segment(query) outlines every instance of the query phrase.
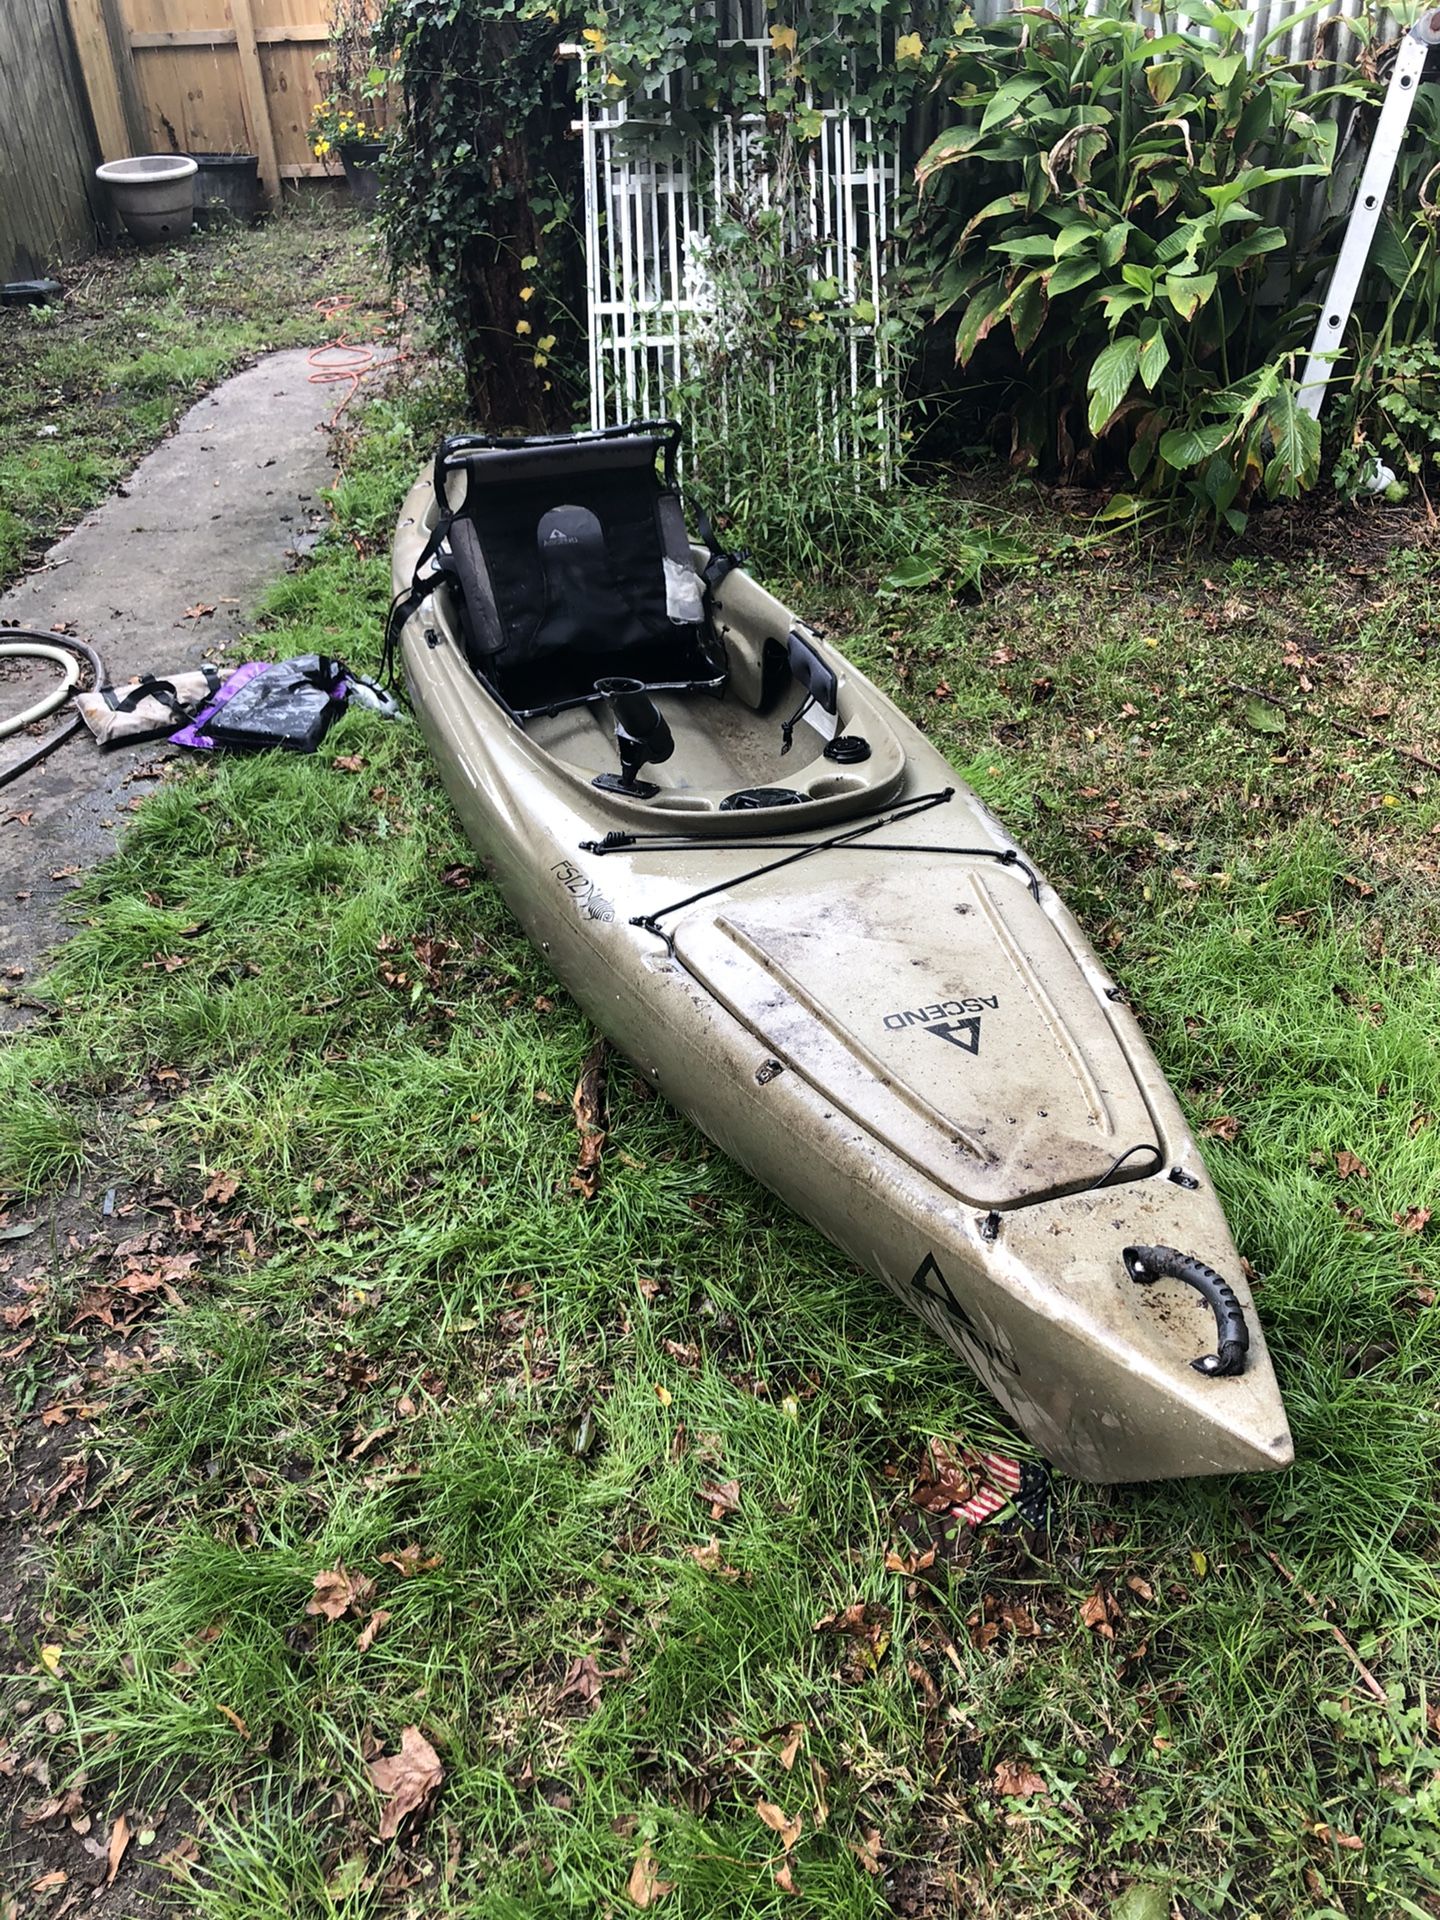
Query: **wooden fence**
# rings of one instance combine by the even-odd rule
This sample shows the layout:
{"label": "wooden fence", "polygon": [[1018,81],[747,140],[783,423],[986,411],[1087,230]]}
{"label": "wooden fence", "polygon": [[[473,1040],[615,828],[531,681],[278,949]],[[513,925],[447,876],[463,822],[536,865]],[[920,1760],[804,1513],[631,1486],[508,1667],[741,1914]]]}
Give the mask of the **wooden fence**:
{"label": "wooden fence", "polygon": [[245,153],[257,155],[262,185],[273,202],[283,181],[326,174],[327,169],[312,155],[307,138],[311,112],[326,90],[314,67],[330,38],[323,0],[68,0],[105,158],[136,152]]}
{"label": "wooden fence", "polygon": [[97,223],[104,224],[105,210],[92,174],[98,155],[83,83],[67,23],[65,0],[0,0],[0,280],[44,276],[64,261],[94,250]]}

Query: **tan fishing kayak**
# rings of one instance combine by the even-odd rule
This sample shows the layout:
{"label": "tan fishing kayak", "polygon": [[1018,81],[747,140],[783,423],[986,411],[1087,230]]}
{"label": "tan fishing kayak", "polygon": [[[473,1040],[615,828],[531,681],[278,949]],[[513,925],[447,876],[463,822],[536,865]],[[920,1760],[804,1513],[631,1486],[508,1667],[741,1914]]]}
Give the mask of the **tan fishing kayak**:
{"label": "tan fishing kayak", "polygon": [[1286,1417],[1238,1256],[1192,1136],[1131,1015],[1067,909],[937,751],[863,675],[731,560],[688,542],[671,478],[675,436],[662,426],[545,443],[452,439],[406,499],[394,543],[395,621],[413,707],[483,866],[572,995],[608,1037],[719,1146],[885,1284],[971,1367],[1050,1462],[1085,1480],[1109,1482],[1285,1467],[1293,1457]]}

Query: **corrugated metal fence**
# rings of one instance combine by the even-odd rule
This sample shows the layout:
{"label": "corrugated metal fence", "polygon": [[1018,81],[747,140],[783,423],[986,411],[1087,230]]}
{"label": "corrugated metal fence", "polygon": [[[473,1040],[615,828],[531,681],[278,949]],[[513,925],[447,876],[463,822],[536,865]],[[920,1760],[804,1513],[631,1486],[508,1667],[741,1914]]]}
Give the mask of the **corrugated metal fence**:
{"label": "corrugated metal fence", "polygon": [[97,218],[104,219],[92,173],[98,157],[88,104],[69,28],[65,0],[0,0],[0,280],[35,277],[94,249]]}

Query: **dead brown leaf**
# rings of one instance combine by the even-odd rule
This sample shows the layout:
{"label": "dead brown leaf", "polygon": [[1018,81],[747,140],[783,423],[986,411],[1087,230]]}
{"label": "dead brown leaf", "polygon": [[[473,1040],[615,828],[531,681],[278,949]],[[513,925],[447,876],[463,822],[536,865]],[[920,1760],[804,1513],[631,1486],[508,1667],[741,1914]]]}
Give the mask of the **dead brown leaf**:
{"label": "dead brown leaf", "polygon": [[1083,1624],[1092,1630],[1098,1637],[1113,1640],[1115,1636],[1113,1623],[1120,1620],[1122,1616],[1118,1602],[1109,1590],[1099,1584],[1080,1607],[1080,1618]]}
{"label": "dead brown leaf", "polygon": [[1144,1602],[1152,1601],[1154,1597],[1153,1588],[1144,1578],[1138,1575],[1133,1574],[1126,1577],[1126,1587]]}
{"label": "dead brown leaf", "polygon": [[1347,1149],[1341,1149],[1335,1153],[1336,1170],[1340,1179],[1355,1177],[1367,1180],[1370,1176],[1369,1169],[1359,1157]]}
{"label": "dead brown leaf", "polygon": [[107,1850],[107,1861],[106,1886],[113,1885],[130,1842],[131,1835],[127,1820],[123,1813],[116,1817],[111,1829]]}
{"label": "dead brown leaf", "polygon": [[934,1514],[944,1514],[968,1501],[976,1489],[975,1477],[971,1469],[940,1440],[932,1440],[927,1446],[919,1477],[911,1495],[912,1502],[924,1511]]}
{"label": "dead brown leaf", "polygon": [[737,1480],[731,1480],[714,1486],[701,1485],[696,1491],[696,1497],[710,1503],[710,1519],[717,1522],[728,1513],[738,1511],[741,1503],[740,1488]]}
{"label": "dead brown leaf", "polygon": [[382,1841],[396,1837],[403,1822],[408,1818],[423,1812],[443,1781],[444,1769],[434,1749],[416,1726],[402,1728],[400,1753],[368,1760],[367,1767],[376,1790],[387,1797],[377,1837]]}
{"label": "dead brown leaf", "polygon": [[881,1835],[876,1827],[865,1828],[861,1841],[850,1840],[847,1844],[867,1874],[878,1876],[881,1871],[880,1863],[882,1851]]}
{"label": "dead brown leaf", "polygon": [[248,1725],[242,1716],[227,1705],[217,1702],[214,1709],[225,1718],[243,1738],[248,1741],[250,1736]]}
{"label": "dead brown leaf", "polygon": [[1242,1122],[1236,1117],[1229,1115],[1221,1115],[1206,1123],[1201,1129],[1203,1135],[1233,1142],[1241,1129]]}
{"label": "dead brown leaf", "polygon": [[380,1563],[392,1566],[406,1579],[418,1573],[434,1570],[443,1563],[441,1555],[424,1556],[418,1543],[411,1542],[396,1552],[386,1552],[379,1556]]}
{"label": "dead brown leaf", "polygon": [[911,1551],[903,1556],[896,1550],[887,1551],[884,1564],[887,1570],[908,1576],[912,1576],[931,1567],[936,1560],[938,1548],[934,1542],[922,1553]]}
{"label": "dead brown leaf", "polygon": [[647,1909],[671,1890],[674,1886],[660,1878],[653,1857],[650,1844],[645,1842],[636,1858],[627,1885],[628,1897],[637,1908]]}
{"label": "dead brown leaf", "polygon": [[215,604],[197,603],[185,609],[182,618],[195,622],[214,614],[216,610]]}
{"label": "dead brown leaf", "polygon": [[43,1875],[35,1882],[31,1884],[31,1891],[36,1892],[45,1891],[68,1884],[68,1873],[62,1869],[57,1869]]}
{"label": "dead brown leaf", "polygon": [[369,1650],[387,1622],[392,1616],[390,1610],[380,1609],[372,1613],[357,1637],[357,1650],[363,1653]]}
{"label": "dead brown leaf", "polygon": [[597,1191],[604,1145],[606,1140],[605,1083],[606,1042],[599,1038],[586,1055],[572,1097],[572,1110],[580,1137],[580,1149],[576,1167],[571,1177],[571,1188],[587,1200],[593,1199]]}
{"label": "dead brown leaf", "polygon": [[1029,1798],[1048,1791],[1047,1784],[1043,1777],[1026,1762],[1016,1759],[1004,1759],[996,1765],[993,1776],[996,1789],[1001,1795],[1012,1798]]}
{"label": "dead brown leaf", "polygon": [[203,1198],[205,1202],[219,1206],[225,1206],[232,1200],[240,1184],[239,1176],[216,1172],[210,1179],[204,1191]]}
{"label": "dead brown leaf", "polygon": [[357,774],[364,770],[367,763],[363,756],[356,754],[334,756],[331,761],[332,769],[346,773]]}
{"label": "dead brown leaf", "polygon": [[807,1729],[800,1723],[791,1726],[778,1756],[781,1765],[787,1772],[792,1770],[800,1747],[805,1738]]}
{"label": "dead brown leaf", "polygon": [[592,1705],[601,1693],[602,1678],[594,1655],[589,1654],[576,1658],[571,1664],[563,1684],[556,1696],[557,1703],[571,1697],[576,1698],[587,1706]]}
{"label": "dead brown leaf", "polygon": [[332,1622],[340,1619],[353,1608],[357,1611],[362,1610],[374,1591],[374,1582],[367,1576],[349,1573],[342,1564],[316,1575],[313,1580],[315,1598],[306,1605],[306,1615],[322,1615]]}
{"label": "dead brown leaf", "polygon": [[73,1788],[64,1794],[48,1800],[20,1816],[20,1827],[29,1829],[55,1818],[69,1818],[80,1812],[83,1802],[83,1794],[80,1788]]}
{"label": "dead brown leaf", "polygon": [[1432,1209],[1421,1206],[1412,1206],[1401,1212],[1396,1212],[1392,1216],[1401,1236],[1406,1237],[1417,1235],[1423,1231],[1432,1217]]}
{"label": "dead brown leaf", "polygon": [[798,1813],[792,1820],[779,1806],[760,1798],[755,1803],[756,1814],[765,1826],[778,1835],[784,1848],[789,1851],[799,1839],[803,1826],[803,1815]]}

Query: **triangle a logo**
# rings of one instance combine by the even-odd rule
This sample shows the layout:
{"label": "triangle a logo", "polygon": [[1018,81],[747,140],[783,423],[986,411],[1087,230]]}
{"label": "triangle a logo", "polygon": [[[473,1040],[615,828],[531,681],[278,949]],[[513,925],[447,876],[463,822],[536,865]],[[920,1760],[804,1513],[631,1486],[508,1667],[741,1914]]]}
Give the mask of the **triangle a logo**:
{"label": "triangle a logo", "polygon": [[929,1025],[926,1031],[951,1043],[977,1057],[980,1049],[980,1034],[981,1020],[979,1016],[971,1016],[966,1018]]}

